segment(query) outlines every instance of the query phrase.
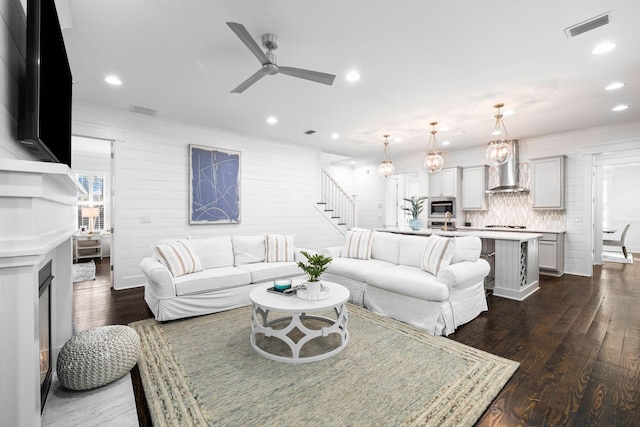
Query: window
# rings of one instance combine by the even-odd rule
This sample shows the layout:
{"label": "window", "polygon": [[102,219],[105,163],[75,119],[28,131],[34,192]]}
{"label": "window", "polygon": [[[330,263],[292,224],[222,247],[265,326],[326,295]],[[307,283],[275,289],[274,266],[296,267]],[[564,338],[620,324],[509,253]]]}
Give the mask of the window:
{"label": "window", "polygon": [[90,225],[89,218],[82,217],[82,207],[94,207],[99,209],[99,215],[94,221],[94,230],[104,230],[109,228],[108,202],[107,191],[109,173],[104,172],[88,171],[77,171],[76,174],[77,179],[87,192],[87,195],[79,195],[76,209],[77,225],[78,229],[84,228],[89,229]]}

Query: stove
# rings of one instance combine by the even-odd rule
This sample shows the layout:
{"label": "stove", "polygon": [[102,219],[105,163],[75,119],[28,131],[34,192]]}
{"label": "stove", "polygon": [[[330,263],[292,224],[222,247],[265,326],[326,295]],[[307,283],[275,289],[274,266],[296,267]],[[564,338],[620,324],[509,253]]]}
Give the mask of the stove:
{"label": "stove", "polygon": [[485,225],[485,228],[491,228],[510,229],[526,229],[526,226],[520,225],[500,225],[492,224],[490,225]]}

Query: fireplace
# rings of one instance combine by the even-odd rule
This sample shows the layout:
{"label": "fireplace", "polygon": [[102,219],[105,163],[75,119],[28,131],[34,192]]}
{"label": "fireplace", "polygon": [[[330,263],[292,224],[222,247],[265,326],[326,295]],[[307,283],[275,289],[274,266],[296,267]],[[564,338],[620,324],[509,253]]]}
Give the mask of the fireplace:
{"label": "fireplace", "polygon": [[52,272],[52,261],[49,261],[39,272],[39,351],[40,379],[41,411],[43,410],[48,392],[51,384],[52,369],[51,362],[52,357],[51,346],[51,284],[53,279]]}

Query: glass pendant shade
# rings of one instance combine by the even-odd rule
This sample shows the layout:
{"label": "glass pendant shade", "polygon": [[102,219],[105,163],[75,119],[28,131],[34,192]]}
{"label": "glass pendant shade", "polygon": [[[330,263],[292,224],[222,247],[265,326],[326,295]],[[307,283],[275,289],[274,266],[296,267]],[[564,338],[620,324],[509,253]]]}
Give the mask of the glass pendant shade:
{"label": "glass pendant shade", "polygon": [[391,161],[389,160],[383,160],[379,166],[378,171],[381,176],[385,177],[385,178],[394,174],[395,172],[395,167]]}
{"label": "glass pendant shade", "polygon": [[493,166],[498,166],[507,162],[511,158],[512,154],[512,147],[510,141],[504,140],[495,140],[488,143],[489,145],[486,151],[485,156],[488,163]]}
{"label": "glass pendant shade", "polygon": [[378,171],[379,175],[386,177],[393,175],[395,172],[395,167],[392,162],[389,148],[389,144],[388,139],[389,135],[384,135],[385,140],[384,145],[384,149],[383,160],[379,166]]}
{"label": "glass pendant shade", "polygon": [[424,168],[430,173],[436,172],[442,169],[444,165],[444,159],[439,151],[437,151],[436,134],[435,125],[437,125],[437,122],[431,122],[430,125],[432,126],[431,135],[428,144],[427,149],[427,153],[424,159],[423,164]]}
{"label": "glass pendant shade", "polygon": [[442,169],[444,165],[444,160],[440,153],[441,152],[431,152],[426,155],[424,160],[423,165],[429,173],[433,173],[438,171]]}
{"label": "glass pendant shade", "polygon": [[496,115],[494,116],[496,120],[492,134],[493,139],[488,142],[488,146],[485,155],[487,162],[492,166],[498,166],[504,164],[512,157],[513,153],[511,141],[508,137],[507,131],[502,119],[503,116],[500,111],[500,110],[505,105],[501,103],[493,106],[499,110]]}

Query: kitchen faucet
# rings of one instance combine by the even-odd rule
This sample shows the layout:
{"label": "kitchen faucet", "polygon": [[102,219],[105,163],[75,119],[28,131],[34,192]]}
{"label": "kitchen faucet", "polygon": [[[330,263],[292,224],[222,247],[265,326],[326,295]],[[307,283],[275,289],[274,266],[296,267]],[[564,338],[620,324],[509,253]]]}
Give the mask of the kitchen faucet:
{"label": "kitchen faucet", "polygon": [[445,214],[445,221],[443,229],[443,231],[447,231],[448,229],[448,222],[450,221],[451,217],[451,212],[447,211]]}

